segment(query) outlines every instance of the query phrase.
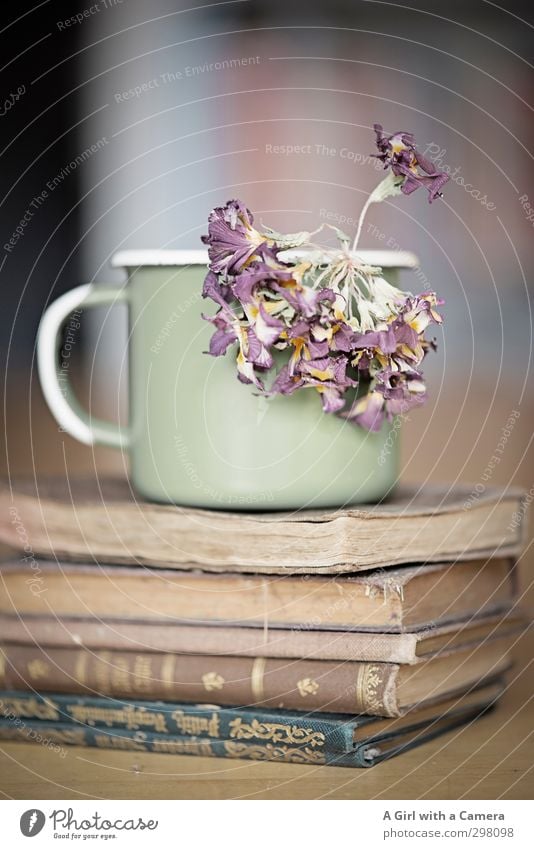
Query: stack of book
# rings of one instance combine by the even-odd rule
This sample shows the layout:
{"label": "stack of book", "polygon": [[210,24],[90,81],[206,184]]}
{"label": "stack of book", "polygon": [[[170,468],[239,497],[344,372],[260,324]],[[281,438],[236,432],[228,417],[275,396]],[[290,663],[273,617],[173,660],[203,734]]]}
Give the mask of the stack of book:
{"label": "stack of book", "polygon": [[0,489],[0,539],[21,552],[0,564],[0,738],[168,753],[358,767],[369,766],[473,721],[495,705],[511,665],[511,649],[525,623],[517,607],[514,564],[523,544],[523,506],[518,492],[487,491],[473,500],[464,489],[403,491],[386,503],[374,506],[287,514],[252,514],[209,511],[137,502],[124,483],[107,481],[91,489],[86,483],[39,482],[18,481]]}

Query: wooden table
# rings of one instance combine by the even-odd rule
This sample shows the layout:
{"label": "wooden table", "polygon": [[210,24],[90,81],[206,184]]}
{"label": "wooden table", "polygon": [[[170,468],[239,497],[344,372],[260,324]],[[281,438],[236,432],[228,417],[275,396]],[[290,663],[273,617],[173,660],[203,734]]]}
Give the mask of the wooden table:
{"label": "wooden table", "polygon": [[526,634],[518,647],[517,667],[511,677],[512,682],[500,705],[493,713],[472,725],[368,770],[292,765],[125,752],[115,752],[69,747],[64,759],[36,743],[3,743],[0,747],[0,792],[3,798],[18,799],[398,799],[528,799],[534,796],[534,761],[532,679],[533,638]]}

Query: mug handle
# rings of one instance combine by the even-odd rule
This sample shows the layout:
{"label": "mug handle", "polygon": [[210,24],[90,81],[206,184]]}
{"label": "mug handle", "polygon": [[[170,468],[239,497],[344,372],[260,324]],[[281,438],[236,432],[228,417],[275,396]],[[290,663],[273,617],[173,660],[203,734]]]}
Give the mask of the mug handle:
{"label": "mug handle", "polygon": [[127,303],[127,290],[102,285],[86,284],[65,293],[49,306],[42,317],[37,336],[37,362],[40,381],[44,396],[53,415],[63,430],[86,445],[101,445],[118,448],[127,448],[130,440],[126,431],[118,425],[93,417],[80,405],[71,387],[66,374],[61,374],[58,361],[58,355],[60,348],[60,333],[67,318],[79,307],[85,308],[107,304]]}

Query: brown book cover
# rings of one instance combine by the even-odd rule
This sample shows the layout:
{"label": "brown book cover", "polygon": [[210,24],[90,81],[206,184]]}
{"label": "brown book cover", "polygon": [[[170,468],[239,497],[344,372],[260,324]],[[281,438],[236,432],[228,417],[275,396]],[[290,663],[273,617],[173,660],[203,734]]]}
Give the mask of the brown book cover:
{"label": "brown book cover", "polygon": [[195,702],[211,701],[221,705],[251,705],[298,710],[364,714],[397,717],[413,705],[442,700],[502,673],[510,666],[510,653],[513,637],[486,640],[477,646],[438,655],[411,666],[388,663],[377,663],[293,660],[138,652],[94,651],[83,648],[62,648],[4,644],[0,652],[0,687],[8,689],[102,695]]}
{"label": "brown book cover", "polygon": [[181,623],[131,622],[115,619],[99,620],[92,618],[64,619],[58,620],[55,616],[35,617],[0,616],[0,642],[68,647],[81,646],[93,650],[109,649],[148,652],[175,652],[180,654],[283,658],[289,659],[357,661],[414,664],[421,658],[472,645],[483,640],[514,635],[524,628],[524,617],[517,611],[511,610],[499,614],[480,617],[439,627],[427,627],[419,631],[401,634],[327,630],[283,629],[264,630],[239,626],[220,626],[209,628]]}
{"label": "brown book cover", "polygon": [[505,558],[395,567],[348,576],[296,575],[270,576],[161,569],[34,560],[29,564],[25,557],[0,564],[0,614],[15,614],[22,617],[48,616],[51,609],[60,618],[92,617],[163,625],[175,622],[197,624],[230,624],[256,627],[266,631],[276,628],[295,628],[299,630],[344,629],[385,633],[417,631],[430,623],[437,625],[503,610],[514,602],[515,574],[512,560]]}
{"label": "brown book cover", "polygon": [[395,564],[477,558],[496,555],[517,555],[522,548],[525,530],[523,494],[516,490],[488,489],[474,500],[469,486],[401,488],[391,500],[379,504],[324,511],[318,510],[263,514],[199,510],[136,500],[126,480],[69,481],[68,491],[63,479],[7,481],[0,488],[0,541],[21,548],[24,539],[31,539],[32,555],[111,563],[129,563],[220,571],[270,573],[274,574],[355,572]]}

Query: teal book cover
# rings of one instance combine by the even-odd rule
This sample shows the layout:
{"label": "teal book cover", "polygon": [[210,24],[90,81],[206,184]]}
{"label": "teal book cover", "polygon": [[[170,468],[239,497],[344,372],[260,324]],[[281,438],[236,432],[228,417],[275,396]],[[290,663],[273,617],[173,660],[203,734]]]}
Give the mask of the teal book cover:
{"label": "teal book cover", "polygon": [[88,726],[80,723],[37,719],[28,722],[10,713],[9,718],[0,719],[0,739],[33,742],[53,748],[61,754],[65,745],[75,745],[105,749],[237,759],[243,759],[315,765],[366,768],[393,757],[471,722],[490,709],[494,703],[486,703],[485,705],[447,713],[443,718],[438,717],[432,722],[409,724],[399,730],[384,733],[379,737],[353,745],[351,751],[339,752],[320,744],[312,737],[292,745],[272,736],[257,739],[229,738],[214,738],[122,728],[113,730]]}

